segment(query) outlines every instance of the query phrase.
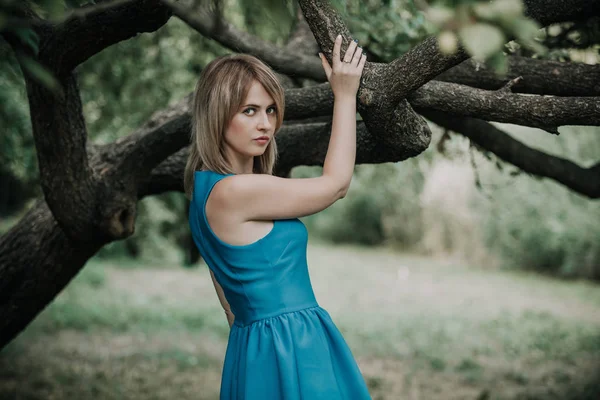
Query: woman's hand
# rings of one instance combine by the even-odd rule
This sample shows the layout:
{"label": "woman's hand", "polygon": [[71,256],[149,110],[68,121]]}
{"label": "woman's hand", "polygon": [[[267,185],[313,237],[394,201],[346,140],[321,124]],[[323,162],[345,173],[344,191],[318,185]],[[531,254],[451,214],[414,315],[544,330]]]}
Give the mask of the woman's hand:
{"label": "woman's hand", "polygon": [[319,53],[326,75],[336,99],[347,97],[355,98],[358,90],[362,73],[366,60],[366,55],[362,54],[362,48],[357,46],[357,41],[352,41],[348,47],[343,58],[340,58],[342,40],[342,36],[338,35],[335,41],[333,50],[332,61],[333,66],[331,67],[323,53]]}

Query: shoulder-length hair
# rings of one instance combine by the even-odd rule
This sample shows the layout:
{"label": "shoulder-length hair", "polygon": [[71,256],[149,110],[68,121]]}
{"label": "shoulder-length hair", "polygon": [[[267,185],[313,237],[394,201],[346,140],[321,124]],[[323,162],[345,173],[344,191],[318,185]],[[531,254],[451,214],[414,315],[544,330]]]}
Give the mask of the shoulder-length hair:
{"label": "shoulder-length hair", "polygon": [[[184,185],[186,196],[191,199],[194,185],[194,172],[203,169],[225,174],[234,173],[225,156],[224,139],[226,130],[235,115],[243,104],[253,81],[260,82],[273,99],[276,107],[276,122],[275,133],[279,130],[283,122],[284,102],[284,90],[274,73],[268,66],[254,56],[238,54],[218,57],[212,61],[204,68],[196,85],[193,96],[191,140],[190,151],[184,174]],[[253,173],[272,174],[277,155],[277,147],[273,137],[262,156],[254,157]]]}

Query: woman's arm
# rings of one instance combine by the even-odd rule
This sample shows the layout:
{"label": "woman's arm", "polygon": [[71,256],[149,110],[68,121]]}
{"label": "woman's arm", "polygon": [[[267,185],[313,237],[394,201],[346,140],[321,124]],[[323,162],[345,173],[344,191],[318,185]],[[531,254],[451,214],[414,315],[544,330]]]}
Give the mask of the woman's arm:
{"label": "woman's arm", "polygon": [[231,310],[230,306],[225,296],[222,288],[216,279],[211,269],[210,273],[212,281],[219,299],[219,301],[225,312],[230,329],[234,321],[235,317]]}
{"label": "woman's arm", "polygon": [[328,149],[323,166],[323,176],[328,176],[342,183],[342,191],[340,197],[344,197],[350,185],[354,170],[356,150],[356,95],[358,90],[363,69],[367,58],[362,52],[362,48],[357,46],[357,41],[351,41],[342,60],[341,55],[341,36],[337,36],[332,55],[332,65],[329,64],[323,54],[319,54],[334,96],[334,103],[332,129]]}

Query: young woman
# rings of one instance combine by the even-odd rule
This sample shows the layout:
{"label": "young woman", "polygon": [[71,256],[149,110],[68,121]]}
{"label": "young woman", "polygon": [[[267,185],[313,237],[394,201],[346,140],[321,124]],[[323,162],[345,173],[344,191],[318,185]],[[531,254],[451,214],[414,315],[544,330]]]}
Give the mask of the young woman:
{"label": "young woman", "polygon": [[327,312],[318,306],[310,282],[306,261],[307,230],[298,218],[323,210],[345,195],[351,182],[356,152],[356,96],[366,57],[353,41],[341,59],[340,53],[342,40],[339,36],[334,43],[332,66],[321,54],[321,60],[335,97],[331,137],[321,176],[307,179],[288,179],[271,176],[277,155],[275,136],[283,121],[284,92],[272,71],[256,58],[246,55],[232,55],[215,59],[203,71],[194,92],[192,142],[185,174],[185,191],[191,199],[189,221],[194,240],[209,268],[213,282],[231,328],[223,369],[220,398],[230,400],[313,400],[370,399],[364,380],[346,343]]}

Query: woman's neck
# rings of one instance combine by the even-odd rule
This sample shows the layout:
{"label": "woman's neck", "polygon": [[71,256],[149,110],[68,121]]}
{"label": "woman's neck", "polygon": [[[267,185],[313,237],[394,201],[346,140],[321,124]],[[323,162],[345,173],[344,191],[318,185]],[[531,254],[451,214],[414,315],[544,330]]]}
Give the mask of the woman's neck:
{"label": "woman's neck", "polygon": [[242,157],[238,154],[227,154],[227,160],[232,169],[235,174],[250,174],[254,172],[254,157]]}

